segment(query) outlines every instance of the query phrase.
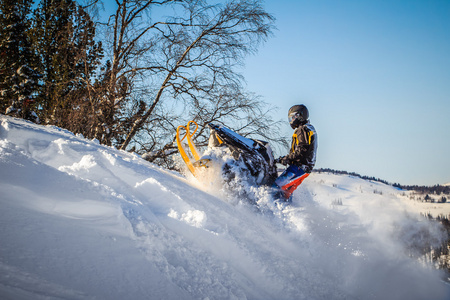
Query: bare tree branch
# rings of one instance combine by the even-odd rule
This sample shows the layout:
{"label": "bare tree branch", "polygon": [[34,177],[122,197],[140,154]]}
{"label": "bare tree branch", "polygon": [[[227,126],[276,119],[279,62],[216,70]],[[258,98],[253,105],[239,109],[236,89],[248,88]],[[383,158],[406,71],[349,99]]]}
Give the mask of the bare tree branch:
{"label": "bare tree branch", "polygon": [[[274,18],[266,13],[255,1],[232,1],[222,6],[204,6],[198,7],[198,1],[195,7],[190,2],[185,7],[190,13],[189,19],[180,18],[166,24],[166,29],[160,29],[163,38],[169,45],[163,51],[166,61],[167,73],[146,113],[137,119],[120,148],[125,149],[138,131],[142,129],[145,123],[161,100],[164,91],[168,88],[180,87],[187,84],[193,91],[206,90],[200,85],[215,85],[218,81],[231,82],[238,82],[240,76],[232,71],[232,64],[240,62],[243,56],[255,50],[258,43],[269,35],[272,28],[270,24]],[[190,79],[184,73],[191,75],[197,72],[206,74]],[[182,80],[179,86],[172,81]],[[214,80],[208,80],[207,73]],[[174,88],[178,93],[183,89]],[[186,88],[183,93],[190,93]],[[190,24],[187,31],[186,24]]]}

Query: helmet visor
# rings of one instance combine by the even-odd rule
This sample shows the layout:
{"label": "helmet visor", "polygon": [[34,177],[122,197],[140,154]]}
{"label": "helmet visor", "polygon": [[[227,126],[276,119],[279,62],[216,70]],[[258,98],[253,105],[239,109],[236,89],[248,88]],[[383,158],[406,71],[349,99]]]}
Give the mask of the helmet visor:
{"label": "helmet visor", "polygon": [[288,117],[289,123],[292,125],[299,116],[298,113],[294,112],[293,112],[289,114]]}

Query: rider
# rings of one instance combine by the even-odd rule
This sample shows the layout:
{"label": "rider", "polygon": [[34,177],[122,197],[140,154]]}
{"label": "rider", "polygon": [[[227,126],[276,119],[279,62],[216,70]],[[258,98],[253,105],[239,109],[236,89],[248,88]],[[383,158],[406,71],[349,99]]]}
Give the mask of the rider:
{"label": "rider", "polygon": [[294,131],[292,139],[292,143],[290,151],[288,155],[276,159],[276,163],[290,166],[275,180],[275,187],[279,188],[286,201],[288,201],[295,190],[311,172],[316,162],[317,140],[317,133],[314,127],[309,122],[309,112],[305,105],[294,105],[289,110],[288,115],[290,126]]}

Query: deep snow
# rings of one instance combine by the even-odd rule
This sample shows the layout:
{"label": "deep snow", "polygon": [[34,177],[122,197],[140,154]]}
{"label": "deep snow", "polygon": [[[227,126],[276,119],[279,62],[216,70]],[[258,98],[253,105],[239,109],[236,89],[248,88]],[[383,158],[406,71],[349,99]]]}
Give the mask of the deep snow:
{"label": "deep snow", "polygon": [[260,211],[243,201],[233,200],[224,193],[173,172],[166,171],[141,159],[135,155],[103,146],[55,127],[38,125],[0,115],[0,299],[450,299],[449,288],[440,280],[443,274],[412,257],[414,247],[421,246],[425,240],[438,241],[443,238],[439,225],[424,220],[406,204],[401,192],[390,186],[347,176],[313,173],[294,194],[293,205],[278,207],[269,201],[264,189],[253,190],[258,199]]}

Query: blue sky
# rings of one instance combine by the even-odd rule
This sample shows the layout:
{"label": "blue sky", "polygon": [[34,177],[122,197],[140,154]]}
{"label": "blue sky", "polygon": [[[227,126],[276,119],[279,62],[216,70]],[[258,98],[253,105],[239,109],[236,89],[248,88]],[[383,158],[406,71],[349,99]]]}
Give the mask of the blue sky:
{"label": "blue sky", "polygon": [[308,106],[312,123],[318,131],[319,145],[317,167],[345,170],[404,184],[432,185],[450,183],[450,1],[407,1],[269,0],[265,2],[265,9],[275,16],[277,29],[274,34],[259,50],[257,54],[247,58],[243,73],[249,90],[262,96],[265,101],[280,107],[275,117],[286,120],[285,134],[290,137],[292,132],[287,123],[287,110],[293,105],[302,103]]}

